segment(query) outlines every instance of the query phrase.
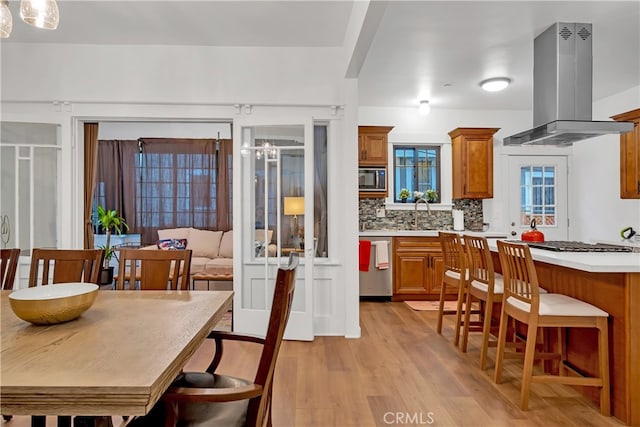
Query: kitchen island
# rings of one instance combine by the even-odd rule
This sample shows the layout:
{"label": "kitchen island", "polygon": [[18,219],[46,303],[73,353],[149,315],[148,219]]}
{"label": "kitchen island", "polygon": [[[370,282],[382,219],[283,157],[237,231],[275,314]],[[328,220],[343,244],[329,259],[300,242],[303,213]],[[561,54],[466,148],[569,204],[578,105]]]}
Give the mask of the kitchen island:
{"label": "kitchen island", "polygon": [[[627,424],[635,426],[640,426],[640,253],[578,253],[556,252],[532,248],[531,252],[534,260],[540,285],[550,292],[565,294],[594,305],[609,313],[609,344],[612,414]],[[572,328],[567,334],[567,345],[568,361],[578,370],[590,375],[596,373],[597,333],[595,329]],[[489,246],[492,251],[496,271],[501,271],[495,240],[489,240]],[[577,388],[584,394],[591,397],[594,402],[598,402],[597,392],[596,388]],[[544,344],[552,348],[553,338]]]}

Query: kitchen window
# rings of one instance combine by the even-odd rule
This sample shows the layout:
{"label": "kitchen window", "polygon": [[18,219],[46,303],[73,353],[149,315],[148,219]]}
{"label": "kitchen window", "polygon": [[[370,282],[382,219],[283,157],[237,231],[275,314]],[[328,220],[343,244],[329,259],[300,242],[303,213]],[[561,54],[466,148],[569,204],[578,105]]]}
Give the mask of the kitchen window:
{"label": "kitchen window", "polygon": [[413,195],[414,191],[424,192],[429,189],[433,189],[437,192],[438,196],[435,202],[439,204],[441,200],[440,165],[440,147],[429,145],[396,145],[393,149],[393,174],[394,178],[393,197],[395,203],[401,202],[399,195],[401,188],[407,188],[412,196],[409,200],[413,200]]}

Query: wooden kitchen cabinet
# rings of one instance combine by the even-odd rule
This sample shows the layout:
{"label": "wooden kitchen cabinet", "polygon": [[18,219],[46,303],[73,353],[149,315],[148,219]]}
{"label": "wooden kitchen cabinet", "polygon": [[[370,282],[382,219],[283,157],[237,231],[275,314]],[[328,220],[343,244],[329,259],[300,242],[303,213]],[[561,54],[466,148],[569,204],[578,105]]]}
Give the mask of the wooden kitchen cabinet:
{"label": "wooden kitchen cabinet", "polygon": [[620,135],[620,197],[624,199],[636,199],[640,198],[640,109],[637,109],[611,117],[611,118],[617,121],[627,121],[634,122],[634,130]]}
{"label": "wooden kitchen cabinet", "polygon": [[411,300],[438,300],[444,272],[444,258],[438,237],[393,237],[393,264],[394,268],[393,287],[394,291],[392,299],[396,301]]}
{"label": "wooden kitchen cabinet", "polygon": [[387,167],[388,157],[388,133],[394,128],[385,126],[358,126],[359,150],[359,166],[374,166]]}
{"label": "wooden kitchen cabinet", "polygon": [[448,133],[452,141],[452,165],[453,199],[484,199],[493,197],[493,136],[500,128],[457,128]]}

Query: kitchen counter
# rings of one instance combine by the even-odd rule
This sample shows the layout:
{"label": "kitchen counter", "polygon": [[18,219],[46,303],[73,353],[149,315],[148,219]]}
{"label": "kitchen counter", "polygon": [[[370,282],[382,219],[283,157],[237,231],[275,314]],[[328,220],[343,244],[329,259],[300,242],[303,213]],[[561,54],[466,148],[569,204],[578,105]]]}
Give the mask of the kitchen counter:
{"label": "kitchen counter", "polygon": [[461,234],[467,234],[477,236],[483,236],[489,239],[492,238],[507,238],[508,233],[504,232],[498,232],[488,231],[484,232],[466,231],[440,230],[366,230],[359,232],[359,236],[362,238],[383,236],[386,237],[396,237],[400,236],[417,237],[437,237],[439,231],[455,232]]}
{"label": "kitchen counter", "polygon": [[[637,332],[640,327],[640,253],[560,252],[531,248],[531,253],[533,257],[540,286],[551,292],[565,294],[594,305],[609,313],[609,350],[611,381],[611,402],[613,415],[629,425],[640,426],[640,338]],[[593,375],[598,371],[595,354],[597,347],[597,331],[592,328],[570,328],[565,333],[566,352],[569,363],[580,371]],[[502,272],[497,250],[496,240],[490,239],[489,243],[496,272]],[[590,397],[597,404],[599,395],[594,388],[575,388]],[[549,330],[544,343],[552,349],[557,346],[557,341]],[[553,371],[553,366],[546,363],[546,370]]]}
{"label": "kitchen counter", "polygon": [[[603,273],[640,273],[640,253],[600,252],[558,252],[542,249],[530,248],[533,260],[575,269],[588,272]],[[496,240],[491,239],[488,243],[491,251],[498,252]]]}

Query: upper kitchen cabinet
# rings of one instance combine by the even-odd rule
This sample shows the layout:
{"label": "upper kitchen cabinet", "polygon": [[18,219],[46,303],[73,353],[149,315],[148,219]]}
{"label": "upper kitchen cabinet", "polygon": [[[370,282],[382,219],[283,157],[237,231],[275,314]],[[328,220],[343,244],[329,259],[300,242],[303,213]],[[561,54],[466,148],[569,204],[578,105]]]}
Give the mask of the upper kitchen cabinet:
{"label": "upper kitchen cabinet", "polygon": [[359,166],[377,166],[386,167],[388,159],[388,133],[394,128],[383,126],[358,126],[359,144]]}
{"label": "upper kitchen cabinet", "polygon": [[640,199],[640,109],[636,109],[611,117],[611,118],[617,121],[629,121],[634,122],[634,130],[620,135],[620,196],[624,199]]}
{"label": "upper kitchen cabinet", "polygon": [[452,141],[452,169],[453,199],[481,199],[493,197],[493,136],[500,128],[457,128],[448,133]]}

